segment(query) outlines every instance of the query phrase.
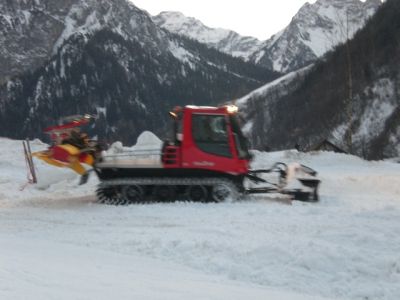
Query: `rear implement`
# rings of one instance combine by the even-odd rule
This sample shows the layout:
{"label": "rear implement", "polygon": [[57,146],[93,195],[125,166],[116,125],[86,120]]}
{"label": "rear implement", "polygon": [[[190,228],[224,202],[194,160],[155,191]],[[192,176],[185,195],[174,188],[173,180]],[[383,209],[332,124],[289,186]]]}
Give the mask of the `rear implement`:
{"label": "rear implement", "polygon": [[81,131],[80,127],[88,124],[93,117],[88,115],[81,116],[79,115],[67,117],[61,120],[59,125],[50,127],[45,129],[45,133],[49,134],[53,144],[45,150],[32,153],[33,156],[51,165],[58,167],[65,167],[71,169],[80,175],[87,177],[87,169],[84,165],[91,167],[95,164],[95,159],[99,154],[100,150],[96,142],[89,140],[87,134]]}

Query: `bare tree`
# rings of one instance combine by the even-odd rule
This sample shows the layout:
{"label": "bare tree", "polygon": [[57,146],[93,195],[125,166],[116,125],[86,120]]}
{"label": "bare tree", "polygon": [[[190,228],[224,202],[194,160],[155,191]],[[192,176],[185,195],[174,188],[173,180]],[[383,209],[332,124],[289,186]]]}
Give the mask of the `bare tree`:
{"label": "bare tree", "polygon": [[348,148],[348,152],[352,154],[352,148],[353,140],[352,142],[353,128],[352,124],[353,122],[353,88],[352,65],[351,52],[349,40],[352,33],[352,28],[350,28],[351,25],[349,21],[349,13],[346,8],[346,12],[344,16],[340,14],[338,10],[335,10],[335,21],[337,25],[338,30],[337,34],[329,34],[325,31],[324,33],[326,40],[330,42],[332,47],[339,44],[343,43],[345,45],[346,61],[345,73],[346,83],[346,89],[347,93],[346,98],[344,101],[346,120],[348,126],[348,130],[344,134],[343,139]]}
{"label": "bare tree", "polygon": [[346,72],[347,82],[347,92],[348,90],[346,105],[346,112],[348,125],[347,138],[346,140],[348,148],[348,151],[351,155],[352,151],[352,147],[353,141],[352,142],[353,128],[352,124],[353,122],[353,85],[352,68],[352,64],[349,37],[348,14],[346,10],[346,29],[347,27],[346,34],[346,41],[345,43],[347,68]]}

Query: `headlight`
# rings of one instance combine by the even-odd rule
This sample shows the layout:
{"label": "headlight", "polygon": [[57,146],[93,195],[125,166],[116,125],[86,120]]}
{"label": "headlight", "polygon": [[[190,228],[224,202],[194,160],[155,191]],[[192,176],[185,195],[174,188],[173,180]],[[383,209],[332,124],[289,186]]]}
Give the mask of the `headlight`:
{"label": "headlight", "polygon": [[229,114],[233,114],[238,112],[238,107],[234,105],[230,105],[226,106],[227,111]]}

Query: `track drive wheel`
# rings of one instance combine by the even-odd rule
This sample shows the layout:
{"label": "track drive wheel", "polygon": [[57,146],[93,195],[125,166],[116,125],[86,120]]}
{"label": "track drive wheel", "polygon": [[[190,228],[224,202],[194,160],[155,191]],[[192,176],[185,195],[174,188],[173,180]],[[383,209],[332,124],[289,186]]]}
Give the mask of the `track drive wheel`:
{"label": "track drive wheel", "polygon": [[124,204],[128,204],[127,205],[136,203],[140,203],[143,202],[144,198],[144,192],[142,187],[138,185],[127,185],[122,188],[122,194],[124,201],[123,205]]}
{"label": "track drive wheel", "polygon": [[212,186],[212,199],[216,202],[223,202],[227,201],[230,202],[238,200],[239,196],[239,192],[237,187],[236,186],[232,181],[228,180],[218,182]]}
{"label": "track drive wheel", "polygon": [[209,199],[209,195],[208,191],[206,187],[202,185],[192,185],[187,188],[185,194],[187,199],[194,202],[207,202]]}
{"label": "track drive wheel", "polygon": [[154,200],[156,201],[165,202],[174,201],[176,197],[176,190],[174,186],[166,185],[160,185],[154,187],[152,195]]}
{"label": "track drive wheel", "polygon": [[101,203],[113,205],[118,205],[120,201],[120,195],[119,188],[116,186],[108,186],[106,187],[100,187],[98,188],[96,193],[97,193],[98,202]]}

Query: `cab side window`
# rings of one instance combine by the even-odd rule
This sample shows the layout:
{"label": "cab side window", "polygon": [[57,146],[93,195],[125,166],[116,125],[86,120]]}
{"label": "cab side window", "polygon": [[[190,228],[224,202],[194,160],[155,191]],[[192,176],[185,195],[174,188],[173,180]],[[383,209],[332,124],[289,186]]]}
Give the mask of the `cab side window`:
{"label": "cab side window", "polygon": [[193,114],[192,123],[193,121],[192,132],[193,138],[198,148],[204,152],[220,156],[233,157],[230,149],[227,128],[227,121],[225,115],[209,115]]}

